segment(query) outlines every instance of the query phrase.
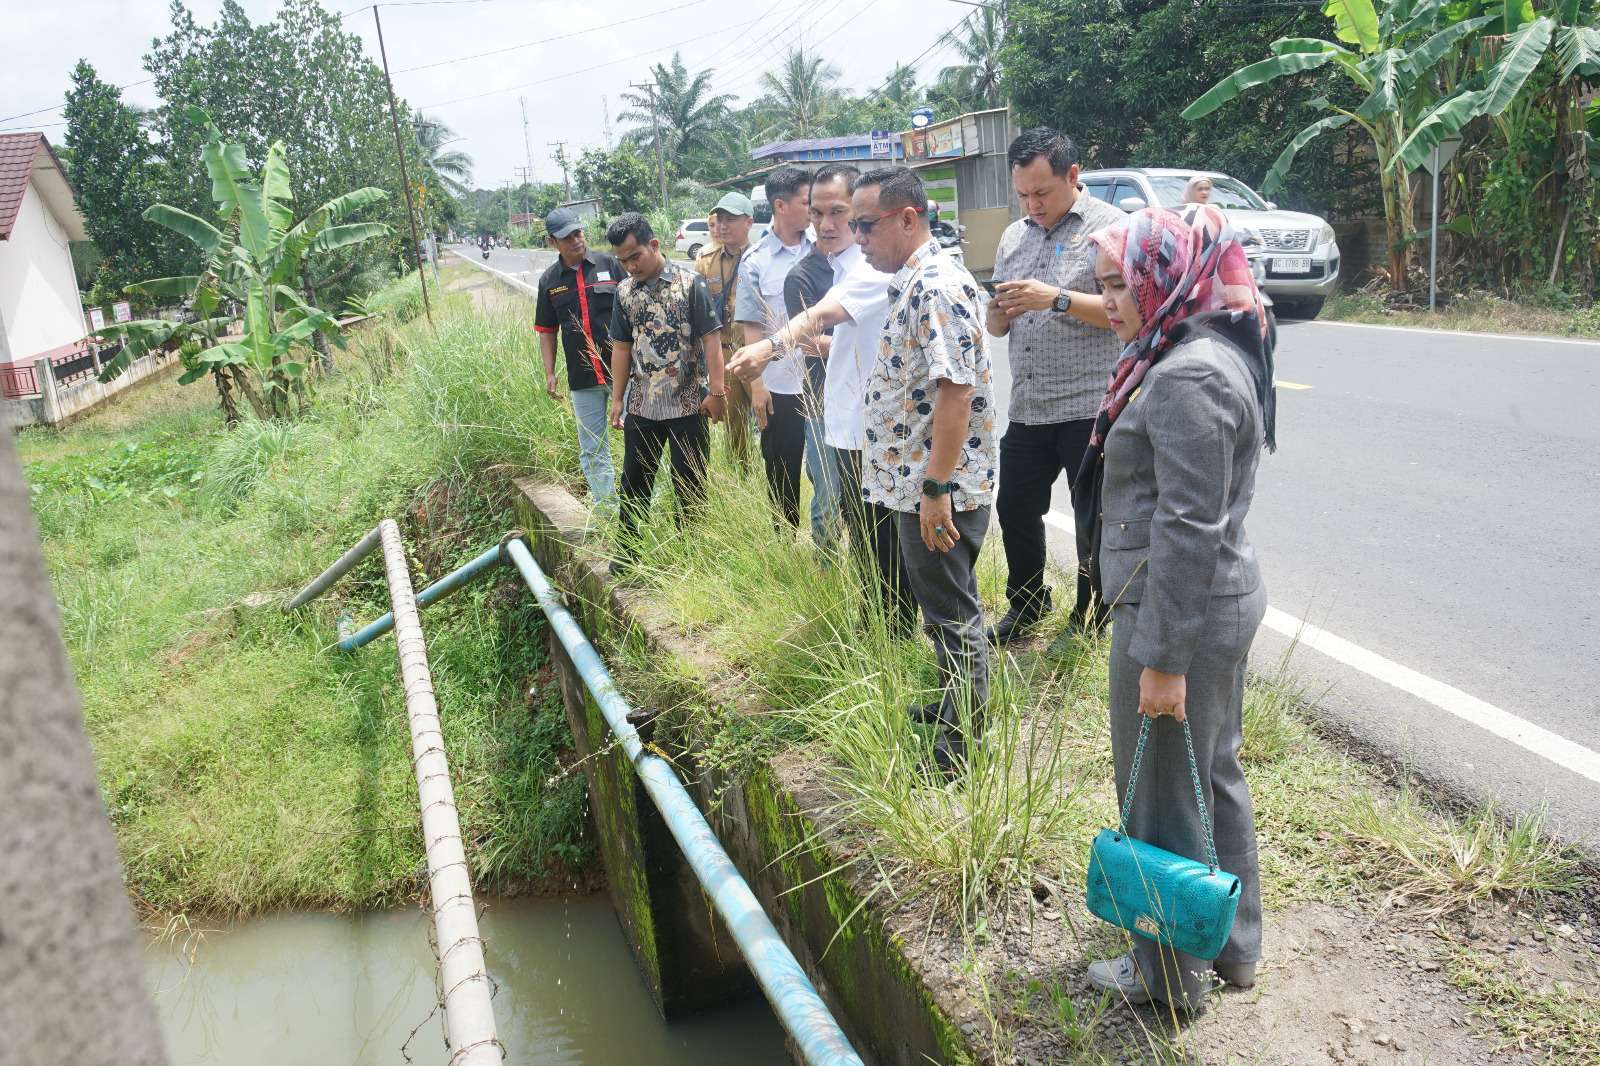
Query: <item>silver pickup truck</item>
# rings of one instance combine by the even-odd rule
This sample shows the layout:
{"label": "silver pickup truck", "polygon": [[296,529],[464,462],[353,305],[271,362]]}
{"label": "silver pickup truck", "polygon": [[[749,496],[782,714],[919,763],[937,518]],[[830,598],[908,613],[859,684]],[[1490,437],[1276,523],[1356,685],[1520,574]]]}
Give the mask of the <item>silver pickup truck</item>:
{"label": "silver pickup truck", "polygon": [[1332,227],[1321,217],[1306,213],[1281,210],[1238,179],[1218,172],[1162,168],[1120,168],[1083,171],[1079,178],[1092,196],[1131,212],[1150,206],[1181,208],[1185,187],[1191,178],[1202,174],[1213,181],[1210,203],[1223,210],[1238,230],[1262,285],[1282,313],[1313,319],[1339,284],[1340,254]]}

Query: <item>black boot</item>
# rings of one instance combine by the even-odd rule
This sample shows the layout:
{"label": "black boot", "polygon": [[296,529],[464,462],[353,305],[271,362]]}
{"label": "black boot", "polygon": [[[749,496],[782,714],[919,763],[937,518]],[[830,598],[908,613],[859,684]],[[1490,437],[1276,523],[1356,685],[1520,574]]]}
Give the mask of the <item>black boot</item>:
{"label": "black boot", "polygon": [[1021,606],[1013,603],[1003,617],[986,632],[991,644],[1005,645],[1022,638],[1053,610],[1049,590],[1045,589],[1039,598],[1027,601]]}

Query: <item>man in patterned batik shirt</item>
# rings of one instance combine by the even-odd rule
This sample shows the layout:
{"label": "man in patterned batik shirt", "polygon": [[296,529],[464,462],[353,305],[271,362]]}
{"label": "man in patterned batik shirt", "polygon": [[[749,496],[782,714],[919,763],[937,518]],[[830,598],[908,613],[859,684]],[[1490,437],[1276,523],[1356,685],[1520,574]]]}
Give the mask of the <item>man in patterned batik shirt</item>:
{"label": "man in patterned batik shirt", "polygon": [[672,483],[678,502],[678,524],[702,502],[704,477],[709,453],[709,419],[722,420],[725,394],[718,318],[704,278],[666,259],[647,220],[638,213],[627,213],[611,224],[606,236],[628,277],[618,288],[609,333],[612,343],[612,424],[624,431],[624,459],[621,490],[621,561],[624,567],[636,556],[636,528],[650,500],[663,451],[670,446]]}
{"label": "man in patterned batik shirt", "polygon": [[862,494],[866,501],[897,511],[902,555],[911,587],[935,646],[943,689],[939,702],[912,709],[913,717],[940,725],[933,756],[940,771],[953,774],[964,760],[968,739],[978,734],[989,692],[989,662],[975,567],[989,525],[997,463],[990,368],[974,279],[958,261],[945,254],[928,229],[926,187],[913,170],[893,166],[862,175],[852,196],[852,227],[871,267],[891,275],[888,312],[875,363],[866,383],[866,426]]}

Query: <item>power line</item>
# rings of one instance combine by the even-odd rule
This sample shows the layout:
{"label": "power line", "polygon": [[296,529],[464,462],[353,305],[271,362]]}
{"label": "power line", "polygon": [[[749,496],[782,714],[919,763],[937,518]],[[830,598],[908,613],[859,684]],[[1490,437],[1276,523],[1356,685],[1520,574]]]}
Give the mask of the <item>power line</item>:
{"label": "power line", "polygon": [[707,2],[707,0],[690,0],[688,2],[650,12],[630,18],[556,36],[495,49],[478,53],[400,69],[396,73],[404,74],[502,54],[513,51],[557,42],[675,12]]}
{"label": "power line", "polygon": [[655,56],[662,52],[680,48],[709,36],[735,31],[760,20],[759,16],[744,22],[732,24],[692,38],[656,47],[645,51],[519,84],[422,106],[418,109],[425,111],[484,98],[502,93],[562,80],[609,67]]}

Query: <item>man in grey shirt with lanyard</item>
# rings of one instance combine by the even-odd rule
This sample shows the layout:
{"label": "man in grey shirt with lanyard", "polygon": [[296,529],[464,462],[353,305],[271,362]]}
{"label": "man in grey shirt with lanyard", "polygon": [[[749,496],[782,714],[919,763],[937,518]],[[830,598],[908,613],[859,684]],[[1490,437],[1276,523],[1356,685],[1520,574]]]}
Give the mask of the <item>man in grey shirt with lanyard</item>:
{"label": "man in grey shirt with lanyard", "polygon": [[[1087,236],[1126,217],[1119,209],[1091,197],[1078,186],[1078,150],[1069,136],[1043,127],[1025,131],[1011,143],[1008,154],[1014,186],[1027,216],[1008,226],[1000,239],[994,271],[995,295],[987,311],[986,330],[992,337],[1008,337],[1012,385],[1007,429],[1000,443],[999,487],[995,504],[1008,566],[1008,611],[989,631],[990,640],[1003,645],[1025,634],[1053,608],[1044,580],[1046,545],[1043,517],[1049,508],[1053,485],[1064,469],[1070,480],[1076,477],[1100,401],[1121,346],[1109,325],[1093,270],[1096,252]],[[1097,627],[1106,617],[1085,565],[1090,548],[1079,542],[1077,591],[1072,623]]]}

